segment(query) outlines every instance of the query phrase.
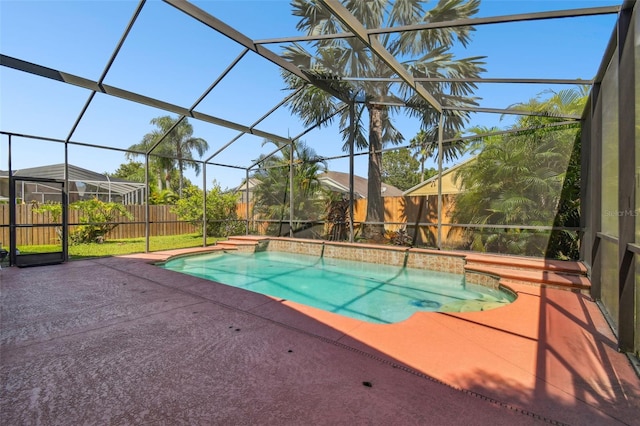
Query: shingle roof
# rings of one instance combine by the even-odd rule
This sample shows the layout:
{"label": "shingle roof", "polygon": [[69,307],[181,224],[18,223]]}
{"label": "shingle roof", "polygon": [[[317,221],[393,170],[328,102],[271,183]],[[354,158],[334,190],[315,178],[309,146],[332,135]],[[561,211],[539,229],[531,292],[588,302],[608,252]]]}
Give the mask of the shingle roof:
{"label": "shingle roof", "polygon": [[[335,171],[328,171],[318,176],[318,178],[324,186],[336,192],[349,193],[349,174]],[[367,198],[368,192],[368,180],[362,177],[354,175],[354,194],[355,198]],[[382,196],[402,196],[403,194],[401,190],[389,184],[383,183],[382,186]]]}

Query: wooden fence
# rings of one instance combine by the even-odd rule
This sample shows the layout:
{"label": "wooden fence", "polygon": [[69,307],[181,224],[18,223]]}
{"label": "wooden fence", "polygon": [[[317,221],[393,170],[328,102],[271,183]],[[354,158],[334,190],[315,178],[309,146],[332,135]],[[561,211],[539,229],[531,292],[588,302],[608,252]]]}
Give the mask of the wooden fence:
{"label": "wooden fence", "polygon": [[[28,204],[16,205],[16,239],[18,247],[22,245],[35,245],[58,244],[58,238],[53,220],[48,212],[40,213],[35,211],[35,206]],[[198,232],[195,226],[185,222],[180,222],[176,214],[170,212],[171,206],[161,205],[152,205],[150,209],[150,232],[151,236],[168,235],[175,235]],[[127,205],[127,209],[133,216],[133,220],[123,217],[117,218],[115,222],[124,222],[107,234],[107,239],[114,239],[137,238],[145,236],[145,205]],[[4,248],[9,246],[9,204],[0,204],[0,226],[0,242]],[[68,224],[78,224],[80,219],[80,212],[76,210],[69,210],[68,215]],[[37,225],[32,227],[23,227],[19,225]],[[70,225],[70,232],[74,229],[74,225]],[[50,225],[48,226],[36,226],[38,225]]]}
{"label": "wooden fence", "polygon": [[[434,245],[436,239],[436,226],[416,226],[419,223],[437,223],[437,196],[417,196],[415,197],[384,197],[384,204],[386,229],[392,231],[404,229],[420,244]],[[180,222],[177,216],[170,211],[171,206],[153,204],[150,208],[150,232],[151,236],[184,234],[200,231],[194,226],[185,222]],[[120,239],[145,237],[145,205],[128,205],[127,210],[134,216],[132,220],[125,218],[115,219],[124,223],[119,225],[107,235],[107,239]],[[16,234],[18,245],[34,245],[57,244],[56,226],[17,227]],[[16,205],[17,225],[45,225],[54,223],[48,213],[37,213],[33,204]],[[4,246],[9,246],[9,204],[0,204],[0,216],[2,220],[0,230],[0,242]],[[364,222],[366,216],[367,200],[356,200],[354,207],[354,219],[355,223]],[[443,224],[449,223],[453,205],[450,196],[443,196]],[[69,224],[79,223],[79,211],[69,210]],[[240,202],[237,207],[238,216],[242,219],[246,219],[246,205]],[[451,233],[449,226],[443,226],[443,236],[457,238],[455,232]],[[70,232],[75,228],[71,224]]]}
{"label": "wooden fence", "polygon": [[[417,244],[421,244],[435,246],[437,237],[438,205],[437,195],[431,196],[416,196],[384,197],[385,229],[389,231],[396,231],[404,228]],[[355,201],[354,208],[354,222],[358,223],[366,221],[367,199],[360,199]],[[451,223],[451,217],[453,209],[453,196],[443,195],[443,205],[442,224]],[[458,245],[462,238],[461,231],[457,229],[452,231],[450,226],[442,226],[442,232],[443,238],[447,238],[452,245]],[[246,219],[246,203],[239,203],[237,209],[238,215],[241,219]],[[432,226],[417,225],[432,222]],[[266,225],[261,228],[266,231]],[[250,216],[252,206],[250,205]],[[251,219],[259,220],[255,217]]]}

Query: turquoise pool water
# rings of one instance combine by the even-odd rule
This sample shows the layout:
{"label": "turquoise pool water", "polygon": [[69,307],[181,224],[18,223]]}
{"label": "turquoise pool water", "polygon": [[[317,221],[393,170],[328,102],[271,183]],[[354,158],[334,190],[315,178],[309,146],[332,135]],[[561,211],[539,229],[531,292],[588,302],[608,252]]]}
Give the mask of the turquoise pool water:
{"label": "turquoise pool water", "polygon": [[392,323],[404,320],[416,312],[427,311],[457,312],[495,308],[511,302],[512,298],[506,293],[481,286],[466,284],[462,275],[393,266],[278,252],[266,251],[253,254],[233,253],[217,253],[176,258],[163,264],[164,268],[282,299],[289,300],[346,316],[374,323]]}

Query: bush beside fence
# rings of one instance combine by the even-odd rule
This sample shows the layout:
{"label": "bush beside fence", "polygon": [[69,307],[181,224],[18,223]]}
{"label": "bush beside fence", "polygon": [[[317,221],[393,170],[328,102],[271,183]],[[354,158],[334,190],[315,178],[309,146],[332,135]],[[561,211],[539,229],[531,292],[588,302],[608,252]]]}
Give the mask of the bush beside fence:
{"label": "bush beside fence", "polygon": [[[16,237],[18,248],[22,245],[45,245],[58,243],[58,238],[55,226],[36,226],[39,225],[48,225],[53,223],[48,212],[40,213],[36,212],[37,206],[30,204],[16,205]],[[187,222],[180,222],[178,217],[170,211],[171,206],[165,205],[149,205],[150,234],[155,236],[162,235],[178,235],[198,232],[199,228]],[[134,222],[121,224],[107,234],[106,239],[118,239],[139,238],[145,236],[145,213],[146,207],[142,205],[127,205],[127,210],[134,216],[133,220],[122,219],[123,222]],[[0,204],[0,215],[2,219],[0,231],[0,242],[4,247],[8,247],[10,239],[9,218],[9,204]],[[74,228],[73,224],[79,224],[80,212],[76,210],[69,210],[68,215],[71,232]],[[37,225],[33,227],[21,227],[21,225]]]}

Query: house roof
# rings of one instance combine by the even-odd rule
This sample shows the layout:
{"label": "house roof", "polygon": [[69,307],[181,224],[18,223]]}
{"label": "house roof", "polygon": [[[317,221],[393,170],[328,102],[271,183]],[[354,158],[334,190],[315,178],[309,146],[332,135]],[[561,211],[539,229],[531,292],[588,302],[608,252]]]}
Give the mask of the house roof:
{"label": "house roof", "polygon": [[[349,193],[349,174],[335,171],[328,171],[318,175],[318,179],[321,185],[330,191],[347,194]],[[362,177],[354,175],[354,197],[357,199],[367,198],[368,188],[368,180]],[[382,185],[382,196],[402,196],[402,191],[391,185],[384,183]],[[260,181],[255,178],[249,178],[249,191],[253,191]],[[234,191],[243,192],[246,190],[246,184],[244,180],[239,186],[233,189]]]}
{"label": "house roof", "polygon": [[[261,181],[255,178],[249,178],[248,184],[249,190],[250,192],[254,190],[254,189],[260,182]],[[246,191],[247,187],[247,185],[246,180],[242,180],[244,181],[238,186],[234,188],[231,188],[231,191],[238,192],[242,192]]]}
{"label": "house roof", "polygon": [[[349,191],[349,174],[335,171],[326,171],[317,177],[323,186],[335,192],[348,193]],[[354,194],[355,198],[367,198],[368,192],[368,180],[362,177],[354,175]],[[401,190],[389,184],[383,183],[382,186],[382,196],[401,196],[403,195]]]}
{"label": "house roof", "polygon": [[[438,182],[438,175],[436,175],[416,185],[415,186],[404,191],[403,195],[409,195],[414,192],[426,186]],[[447,169],[442,172],[442,178],[451,174],[456,171],[460,168],[467,164],[476,160],[477,156],[474,156],[453,166]],[[457,184],[455,185],[459,187],[461,185]]]}
{"label": "house roof", "polygon": [[[99,173],[69,164],[68,171],[69,181],[90,183],[90,184],[104,188],[109,188],[110,191],[121,194],[126,194],[145,187],[145,183],[133,182]],[[17,177],[50,179],[63,180],[65,175],[64,163],[22,169],[13,170],[12,174]],[[8,178],[8,171],[0,171],[0,178]]]}

